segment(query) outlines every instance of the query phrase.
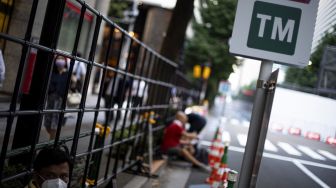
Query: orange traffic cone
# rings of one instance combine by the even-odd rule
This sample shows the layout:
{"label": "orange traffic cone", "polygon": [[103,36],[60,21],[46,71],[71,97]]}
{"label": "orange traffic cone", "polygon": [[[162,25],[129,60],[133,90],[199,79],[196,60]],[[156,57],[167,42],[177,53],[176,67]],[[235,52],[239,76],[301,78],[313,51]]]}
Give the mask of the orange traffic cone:
{"label": "orange traffic cone", "polygon": [[211,185],[212,188],[222,188],[226,185],[227,173],[226,175],[227,167],[227,150],[228,146],[225,146],[224,154],[223,154],[219,163],[216,163],[216,174],[209,178],[212,180]]}
{"label": "orange traffic cone", "polygon": [[210,150],[208,156],[208,162],[211,168],[212,166],[213,168],[214,162],[214,157],[216,154],[215,155],[214,144],[215,140],[217,140],[219,129],[219,127],[218,127],[215,133],[215,135],[212,141],[212,143],[210,147]]}
{"label": "orange traffic cone", "polygon": [[221,132],[219,128],[218,128],[215,135],[214,139],[210,148],[209,157],[209,164],[212,169],[212,171],[210,175],[211,176],[206,179],[206,182],[210,184],[214,187],[216,187],[216,185],[220,183],[220,179],[219,170],[221,162],[221,158],[224,152],[224,145],[221,140]]}
{"label": "orange traffic cone", "polygon": [[216,131],[215,136],[210,147],[210,151],[208,156],[209,166],[212,167],[214,166],[215,162],[220,162],[220,158],[222,154],[222,150],[221,133],[219,126]]}
{"label": "orange traffic cone", "polygon": [[213,185],[215,182],[215,180],[218,175],[218,168],[212,168],[212,170],[210,176],[206,179],[206,183],[211,184],[209,185]]}

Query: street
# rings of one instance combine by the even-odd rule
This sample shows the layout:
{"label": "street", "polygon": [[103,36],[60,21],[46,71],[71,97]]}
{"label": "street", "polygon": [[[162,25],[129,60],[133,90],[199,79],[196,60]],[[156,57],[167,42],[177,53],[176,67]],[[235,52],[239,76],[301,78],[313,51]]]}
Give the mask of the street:
{"label": "street", "polygon": [[[257,187],[319,187],[336,187],[336,180],[334,179],[336,170],[336,153],[335,146],[329,145],[323,142],[309,140],[301,136],[295,136],[269,130],[265,144],[263,156],[260,167],[257,183]],[[251,107],[247,104],[245,104],[240,101],[234,101],[226,106],[224,116],[218,114],[214,117],[209,117],[207,125],[203,133],[204,145],[209,145],[216,128],[219,126],[224,130],[223,135],[223,140],[230,140],[228,159],[229,168],[239,171],[243,170],[241,166],[243,158],[243,154],[246,143],[249,123],[246,118]]]}

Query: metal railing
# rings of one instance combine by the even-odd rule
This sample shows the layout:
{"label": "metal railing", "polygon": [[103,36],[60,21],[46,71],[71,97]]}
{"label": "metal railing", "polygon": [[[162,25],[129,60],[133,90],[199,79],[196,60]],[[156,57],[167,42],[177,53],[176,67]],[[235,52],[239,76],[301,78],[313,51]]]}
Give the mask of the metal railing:
{"label": "metal railing", "polygon": [[[198,100],[199,93],[181,73],[177,64],[165,58],[131,35],[126,31],[104,16],[81,0],[75,0],[80,7],[78,24],[72,50],[68,51],[57,49],[57,44],[61,30],[64,9],[66,5],[66,0],[48,1],[39,42],[31,41],[33,27],[36,27],[38,0],[33,0],[31,7],[27,27],[23,38],[2,32],[0,34],[0,40],[16,45],[19,48],[4,48],[5,53],[11,51],[21,56],[17,60],[9,63],[18,65],[10,103],[7,108],[0,109],[1,136],[0,175],[1,185],[5,186],[11,183],[20,183],[25,182],[25,178],[32,173],[34,157],[39,149],[48,146],[57,146],[62,144],[69,147],[71,159],[74,163],[70,170],[70,186],[75,187],[97,186],[109,183],[113,186],[118,175],[122,172],[144,173],[143,164],[152,161],[151,149],[157,149],[161,140],[162,131],[167,121],[171,120],[176,110],[184,108],[188,99]],[[51,108],[47,105],[51,97],[50,89],[55,69],[55,56],[59,56],[69,59],[69,65],[63,87],[65,92],[61,96],[60,105],[56,108]],[[78,105],[70,106],[66,98],[71,91],[72,82],[71,75],[76,63],[86,67],[80,94],[80,101]],[[90,48],[88,57],[79,57],[77,53],[83,25],[83,21],[88,12],[93,18],[93,31],[92,38],[88,43]],[[46,139],[45,117],[57,114],[57,126],[54,138],[50,140]],[[100,49],[102,63],[95,62],[97,51],[97,42],[102,25],[109,29],[104,38],[106,46]],[[88,91],[96,72],[100,72],[100,78],[98,84],[98,94],[92,95]],[[30,57],[32,50],[36,52],[36,57],[33,68],[29,66]],[[126,42],[130,42],[127,51],[127,58],[123,59],[122,49]],[[74,116],[70,125],[63,126],[69,114]],[[22,86],[29,79],[30,90],[23,92]],[[32,68],[31,78],[27,77],[28,68]],[[171,100],[178,97],[179,101]],[[119,62],[126,62],[122,66]]]}

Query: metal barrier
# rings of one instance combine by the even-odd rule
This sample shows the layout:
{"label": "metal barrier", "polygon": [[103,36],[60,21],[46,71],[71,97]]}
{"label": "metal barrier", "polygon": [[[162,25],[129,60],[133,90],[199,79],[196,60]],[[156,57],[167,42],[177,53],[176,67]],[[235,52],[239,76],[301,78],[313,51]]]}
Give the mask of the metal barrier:
{"label": "metal barrier", "polygon": [[[118,175],[122,172],[129,172],[150,175],[149,171],[144,170],[144,163],[150,163],[153,155],[152,150],[158,149],[163,129],[167,121],[171,120],[177,109],[182,109],[187,105],[187,101],[191,99],[197,100],[199,94],[179,70],[178,65],[165,58],[132,36],[126,31],[82,1],[75,0],[80,7],[78,23],[72,49],[68,51],[57,49],[64,11],[67,1],[61,0],[48,2],[39,40],[31,40],[33,27],[36,27],[38,0],[33,0],[24,38],[1,32],[0,39],[18,48],[10,48],[8,44],[2,51],[20,54],[20,58],[10,63],[18,64],[17,72],[10,103],[7,108],[0,108],[0,121],[3,130],[0,138],[2,142],[0,160],[0,178],[2,186],[19,187],[33,171],[32,165],[36,154],[42,147],[64,145],[69,147],[71,159],[74,163],[70,170],[70,187],[80,187],[105,185],[109,183],[114,186]],[[49,105],[53,96],[50,90],[55,70],[56,57],[62,57],[69,60],[68,68],[64,82],[64,91],[61,95],[58,106],[54,108]],[[90,48],[88,57],[79,57],[77,53],[82,32],[83,21],[88,14],[92,16],[94,26],[93,34],[89,44]],[[72,90],[73,80],[71,74],[75,69],[76,64],[86,67],[86,73],[83,77],[79,103],[70,106],[67,99]],[[46,118],[56,114],[57,128],[49,135],[51,139],[46,138]],[[94,95],[89,94],[88,89],[96,71],[101,73],[98,85],[98,94]],[[107,29],[105,36],[105,45],[101,50],[97,50],[97,41],[101,29],[104,24]],[[95,62],[97,51],[102,54],[103,63]],[[29,64],[32,51],[36,53],[36,58],[31,67]],[[72,116],[72,124],[63,121]],[[29,85],[28,89],[23,87],[28,78]],[[31,79],[27,74],[28,69],[31,69]],[[129,55],[124,58],[124,51]]]}

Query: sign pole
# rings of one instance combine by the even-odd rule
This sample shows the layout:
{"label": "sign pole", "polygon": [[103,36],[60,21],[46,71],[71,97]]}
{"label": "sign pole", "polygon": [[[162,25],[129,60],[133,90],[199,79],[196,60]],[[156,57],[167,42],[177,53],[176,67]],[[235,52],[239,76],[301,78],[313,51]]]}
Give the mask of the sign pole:
{"label": "sign pole", "polygon": [[257,179],[258,174],[262,157],[263,152],[266,138],[268,129],[269,121],[270,119],[273,102],[277,81],[279,70],[278,68],[276,71],[272,72],[267,82],[264,86],[266,90],[266,94],[264,111],[262,121],[262,123],[259,136],[258,146],[255,160],[254,161],[254,165],[252,177],[250,185],[250,187],[256,187]]}
{"label": "sign pole", "polygon": [[257,85],[254,102],[253,107],[252,114],[248,136],[244,154],[242,166],[240,171],[240,175],[238,183],[238,188],[245,188],[250,187],[256,157],[262,124],[263,119],[263,115],[266,101],[265,99],[267,94],[263,86],[269,78],[272,71],[273,61],[263,60],[261,64],[260,69]]}

